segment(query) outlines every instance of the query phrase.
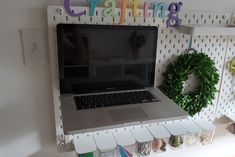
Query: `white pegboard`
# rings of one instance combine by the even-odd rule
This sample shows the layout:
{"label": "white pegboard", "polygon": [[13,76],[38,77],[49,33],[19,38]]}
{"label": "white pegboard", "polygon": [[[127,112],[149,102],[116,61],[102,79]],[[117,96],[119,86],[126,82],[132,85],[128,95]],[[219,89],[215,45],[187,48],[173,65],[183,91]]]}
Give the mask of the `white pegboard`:
{"label": "white pegboard", "polygon": [[225,114],[226,115],[235,115],[235,75],[230,72],[227,66],[227,64],[234,56],[235,58],[235,37],[228,37],[228,43],[226,56],[224,64],[223,72],[223,76],[221,84],[220,93],[217,109],[217,117],[220,117]]}
{"label": "white pegboard", "polygon": [[[167,29],[163,27],[159,29],[159,34],[157,56],[157,70],[156,75],[157,80],[156,81],[157,85],[161,84],[163,78],[162,74],[165,70],[167,65],[175,59],[175,57],[185,52],[186,49],[190,48],[190,40],[191,36],[185,34],[179,33],[174,29]],[[222,76],[222,72],[227,43],[228,41],[226,36],[192,36],[192,48],[194,48],[205,53],[213,59],[214,59],[220,76],[220,80],[217,86],[218,91],[220,87],[220,83]],[[180,13],[179,17],[183,19],[182,24],[186,24],[213,25],[211,24],[218,25],[226,25],[230,22],[231,14],[194,13],[192,12],[190,13]],[[217,93],[211,105],[204,109],[198,114],[193,117],[195,118],[206,119],[211,121],[215,119],[216,109],[218,98],[218,93]],[[190,79],[192,77],[189,77],[189,81],[188,80],[185,88],[189,90],[193,90],[195,88],[194,79]]]}
{"label": "white pegboard", "polygon": [[[215,115],[220,115],[232,111],[231,108],[234,108],[234,103],[230,103],[233,97],[231,97],[235,92],[226,88],[229,84],[227,80],[232,80],[232,78],[228,72],[226,76],[226,69],[224,69],[224,74],[222,78],[225,56],[228,43],[228,54],[226,60],[228,60],[233,56],[234,44],[235,38],[229,39],[225,36],[192,36],[192,45],[190,42],[191,36],[179,33],[173,28],[166,28],[166,19],[161,19],[159,14],[156,18],[152,18],[152,11],[150,11],[150,17],[148,18],[141,17],[133,18],[131,9],[126,9],[126,20],[124,25],[139,25],[158,26],[159,28],[157,52],[156,65],[156,86],[160,85],[162,79],[162,74],[165,70],[166,66],[175,59],[175,57],[186,52],[184,51],[191,46],[197,49],[204,52],[214,59],[220,76],[220,81],[217,86],[217,89],[221,91],[216,96],[212,104],[194,117],[195,118],[214,120]],[[120,9],[116,8],[117,16],[115,17],[103,17],[102,12],[104,8],[96,8],[94,16],[89,17],[89,7],[74,7],[72,8],[75,12],[83,10],[85,11],[85,15],[80,17],[72,17],[67,15],[65,11],[58,12],[58,8],[64,10],[62,6],[49,6],[47,10],[48,12],[48,26],[51,70],[53,87],[54,102],[55,118],[56,122],[57,144],[62,145],[71,141],[71,136],[64,136],[61,116],[59,96],[59,85],[56,40],[56,25],[59,23],[93,24],[106,24],[104,25],[118,24],[120,17]],[[182,24],[220,25],[223,26],[229,24],[231,19],[231,14],[224,13],[208,13],[186,12],[181,12],[179,16],[182,20]],[[193,80],[188,80],[185,88],[192,89],[196,87],[189,85]],[[227,99],[228,94],[231,96]],[[219,103],[217,108],[217,102]]]}

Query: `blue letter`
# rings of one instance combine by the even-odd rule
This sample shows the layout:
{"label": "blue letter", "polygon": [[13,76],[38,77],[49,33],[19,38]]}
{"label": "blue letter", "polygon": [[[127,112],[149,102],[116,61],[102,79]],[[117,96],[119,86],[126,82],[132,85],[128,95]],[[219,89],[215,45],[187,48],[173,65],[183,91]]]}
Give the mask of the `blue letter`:
{"label": "blue letter", "polygon": [[161,18],[165,18],[166,17],[165,13],[167,9],[166,3],[160,3],[158,4],[157,2],[153,2],[152,4],[153,8],[153,17],[156,17],[158,13],[159,10],[161,10]]}
{"label": "blue letter", "polygon": [[90,7],[90,16],[93,16],[94,14],[95,9],[98,4],[99,4],[101,0],[88,0]]}

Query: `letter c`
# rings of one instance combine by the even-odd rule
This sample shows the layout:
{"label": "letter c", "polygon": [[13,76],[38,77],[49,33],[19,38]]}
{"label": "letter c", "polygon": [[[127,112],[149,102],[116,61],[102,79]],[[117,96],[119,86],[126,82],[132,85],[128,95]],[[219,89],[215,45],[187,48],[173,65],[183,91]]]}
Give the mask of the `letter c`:
{"label": "letter c", "polygon": [[73,9],[72,11],[70,7],[71,3],[70,5],[70,0],[64,0],[64,6],[65,10],[68,14],[69,15],[75,17],[79,17],[83,15],[84,15],[84,11],[82,11],[78,13],[74,13]]}

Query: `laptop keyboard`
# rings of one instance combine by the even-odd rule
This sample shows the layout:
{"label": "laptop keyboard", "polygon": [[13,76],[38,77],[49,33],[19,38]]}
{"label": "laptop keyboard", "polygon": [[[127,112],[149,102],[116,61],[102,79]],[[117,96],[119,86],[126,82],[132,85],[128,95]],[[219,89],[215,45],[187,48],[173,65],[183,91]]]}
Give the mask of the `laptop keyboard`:
{"label": "laptop keyboard", "polygon": [[104,107],[117,106],[131,104],[143,103],[152,102],[158,102],[159,100],[155,98],[147,91],[137,91],[133,92],[116,93],[102,94],[93,95],[81,96],[76,96],[74,97],[77,109],[79,110],[88,109],[99,108]]}

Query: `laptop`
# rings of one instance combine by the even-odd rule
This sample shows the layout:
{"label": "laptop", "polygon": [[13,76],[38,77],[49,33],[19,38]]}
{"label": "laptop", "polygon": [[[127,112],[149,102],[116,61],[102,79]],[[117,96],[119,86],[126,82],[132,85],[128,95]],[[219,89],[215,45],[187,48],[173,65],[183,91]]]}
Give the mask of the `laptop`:
{"label": "laptop", "polygon": [[184,118],[187,116],[187,113],[181,109],[172,101],[168,98],[158,89],[154,87],[156,66],[156,54],[157,46],[158,28],[151,26],[127,26],[105,25],[71,24],[57,24],[58,63],[60,90],[60,98],[62,114],[63,127],[65,134],[69,135],[86,131],[93,131],[112,128],[135,125],[152,122]]}

